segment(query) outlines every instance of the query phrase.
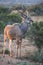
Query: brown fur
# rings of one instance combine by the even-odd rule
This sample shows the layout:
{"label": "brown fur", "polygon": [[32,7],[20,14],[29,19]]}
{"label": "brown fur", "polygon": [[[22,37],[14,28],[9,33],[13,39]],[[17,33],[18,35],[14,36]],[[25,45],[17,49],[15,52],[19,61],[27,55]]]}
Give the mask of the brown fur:
{"label": "brown fur", "polygon": [[[17,48],[17,57],[18,55],[18,48],[20,48],[20,57],[21,55],[21,48],[22,36],[21,31],[18,26],[12,25],[7,25],[4,29],[4,50],[3,55],[5,51],[6,41],[7,37],[8,38],[10,43],[9,42],[10,54],[11,56],[11,45],[12,43],[11,44],[12,40],[16,40]],[[11,43],[10,41],[11,39]]]}

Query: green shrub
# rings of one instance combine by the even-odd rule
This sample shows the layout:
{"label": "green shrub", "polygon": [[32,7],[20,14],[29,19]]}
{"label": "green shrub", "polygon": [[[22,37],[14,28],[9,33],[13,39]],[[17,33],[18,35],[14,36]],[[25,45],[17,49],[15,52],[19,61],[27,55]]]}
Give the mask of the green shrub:
{"label": "green shrub", "polygon": [[29,54],[29,52],[27,52],[25,56],[24,55],[23,59],[30,60],[36,62],[43,63],[43,50],[41,50],[40,54],[37,50],[37,52],[34,53],[36,54]]}
{"label": "green shrub", "polygon": [[2,21],[0,23],[0,32],[1,34],[4,30],[4,28],[6,24]]}
{"label": "green shrub", "polygon": [[43,63],[43,52],[42,50],[39,54],[38,51],[35,55],[31,56],[31,58],[33,61]]}
{"label": "green shrub", "polygon": [[[1,18],[2,18],[2,21],[0,21],[0,33],[2,33],[4,31],[4,28],[7,24],[20,23],[22,21],[22,19],[19,13],[16,13],[16,14],[10,14],[7,16],[2,14],[2,17]],[[1,15],[0,16],[1,16]]]}
{"label": "green shrub", "polygon": [[28,37],[32,40],[35,41],[36,46],[38,47],[40,53],[40,51],[43,45],[43,22],[34,22],[30,27],[30,29],[28,33]]}
{"label": "green shrub", "polygon": [[19,13],[12,13],[14,14],[10,14],[7,16],[9,21],[11,21],[13,23],[19,23],[23,20],[22,19]]}
{"label": "green shrub", "polygon": [[5,54],[10,54],[10,51],[6,49],[5,52]]}
{"label": "green shrub", "polygon": [[20,62],[15,65],[43,65],[42,63],[39,63],[29,62],[23,61],[25,62]]}
{"label": "green shrub", "polygon": [[[5,49],[5,54],[10,54],[10,51],[7,49]],[[3,54],[3,48],[0,53],[1,54]]]}

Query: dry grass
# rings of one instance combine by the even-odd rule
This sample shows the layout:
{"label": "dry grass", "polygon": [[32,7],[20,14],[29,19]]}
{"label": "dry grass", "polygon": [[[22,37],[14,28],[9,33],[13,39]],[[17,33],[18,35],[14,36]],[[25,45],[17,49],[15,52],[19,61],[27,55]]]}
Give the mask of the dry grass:
{"label": "dry grass", "polygon": [[[3,56],[0,52],[0,65],[23,65],[24,62],[24,65],[26,61],[26,65],[36,65],[34,64],[38,65],[37,63],[31,61],[30,59],[24,57],[26,57],[31,56],[35,54],[38,50],[36,47],[37,46],[35,46],[31,43],[29,43],[31,42],[26,39],[23,39],[22,44],[22,49],[21,50],[22,54],[21,52],[22,58],[21,59],[17,59],[15,58],[16,56],[16,44],[14,40],[12,44],[12,48],[14,55],[15,56],[11,57],[9,55],[9,50],[8,52],[9,48],[8,47],[8,42],[6,42],[6,50],[7,49],[8,49],[8,50],[7,50],[6,51],[5,56],[4,58]],[[4,42],[0,42],[0,51],[2,51],[3,45]],[[39,65],[42,65],[40,63]]]}
{"label": "dry grass", "polygon": [[43,21],[43,16],[31,16],[31,17],[34,22],[38,22]]}

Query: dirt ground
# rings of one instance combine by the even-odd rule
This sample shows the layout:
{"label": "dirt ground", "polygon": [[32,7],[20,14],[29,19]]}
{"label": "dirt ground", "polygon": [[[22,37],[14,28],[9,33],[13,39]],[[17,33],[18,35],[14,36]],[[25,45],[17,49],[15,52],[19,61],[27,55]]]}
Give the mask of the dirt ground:
{"label": "dirt ground", "polygon": [[[15,56],[11,57],[7,54],[7,56],[6,54],[4,58],[2,54],[0,54],[0,65],[18,65],[18,63],[23,62],[30,62],[28,60],[22,59],[17,59],[16,56],[16,44],[14,40],[12,43],[12,49],[14,53],[14,55]],[[29,43],[31,42],[26,39],[24,39],[22,40],[21,51],[21,57],[24,57],[28,51],[29,54],[34,54],[38,49],[31,43]],[[0,51],[1,51],[3,47],[3,43],[5,42],[0,41]],[[9,49],[8,46],[8,44],[10,43],[6,42],[6,48]],[[19,50],[20,50],[20,49],[19,48]]]}

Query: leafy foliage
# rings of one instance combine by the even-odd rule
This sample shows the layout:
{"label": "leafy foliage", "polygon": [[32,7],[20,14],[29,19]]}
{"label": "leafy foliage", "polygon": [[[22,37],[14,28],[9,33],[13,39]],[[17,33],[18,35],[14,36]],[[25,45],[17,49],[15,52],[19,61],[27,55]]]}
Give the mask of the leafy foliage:
{"label": "leafy foliage", "polygon": [[21,18],[20,14],[18,13],[12,13],[11,15],[11,9],[2,7],[0,7],[0,21],[4,21],[5,23],[9,22],[12,23],[19,22],[20,23],[22,19]]}
{"label": "leafy foliage", "polygon": [[27,52],[25,56],[23,56],[23,60],[24,59],[30,60],[36,62],[43,63],[43,49],[41,49],[40,54],[37,50],[35,53],[31,54],[29,53],[31,52]]}
{"label": "leafy foliage", "polygon": [[12,13],[11,15],[11,10],[8,8],[0,7],[0,33],[3,32],[5,25],[10,24],[16,23],[20,23],[22,20],[22,19],[19,13]]}
{"label": "leafy foliage", "polygon": [[36,7],[32,9],[31,10],[37,14],[35,15],[42,15],[43,11],[40,7]]}
{"label": "leafy foliage", "polygon": [[38,16],[41,15],[42,17],[43,13],[43,4],[41,4],[37,5],[28,6],[28,8],[27,8],[30,14],[30,15],[34,16]]}
{"label": "leafy foliage", "polygon": [[30,37],[30,39],[35,41],[35,43],[37,46],[40,52],[42,45],[43,47],[43,22],[36,22],[32,24],[30,28],[30,31],[28,33],[28,37]]}
{"label": "leafy foliage", "polygon": [[7,16],[9,21],[13,21],[11,22],[16,23],[14,22],[19,23],[23,20],[22,19],[19,13],[14,13],[12,14],[8,14],[8,16]]}
{"label": "leafy foliage", "polygon": [[22,62],[17,63],[17,65],[43,65],[41,63],[37,63],[29,62],[24,61]]}
{"label": "leafy foliage", "polygon": [[0,23],[0,33],[3,32],[5,25],[5,24],[2,20]]}
{"label": "leafy foliage", "polygon": [[[7,49],[5,49],[5,54],[10,54],[10,51]],[[0,53],[1,54],[3,54],[3,48]]]}

